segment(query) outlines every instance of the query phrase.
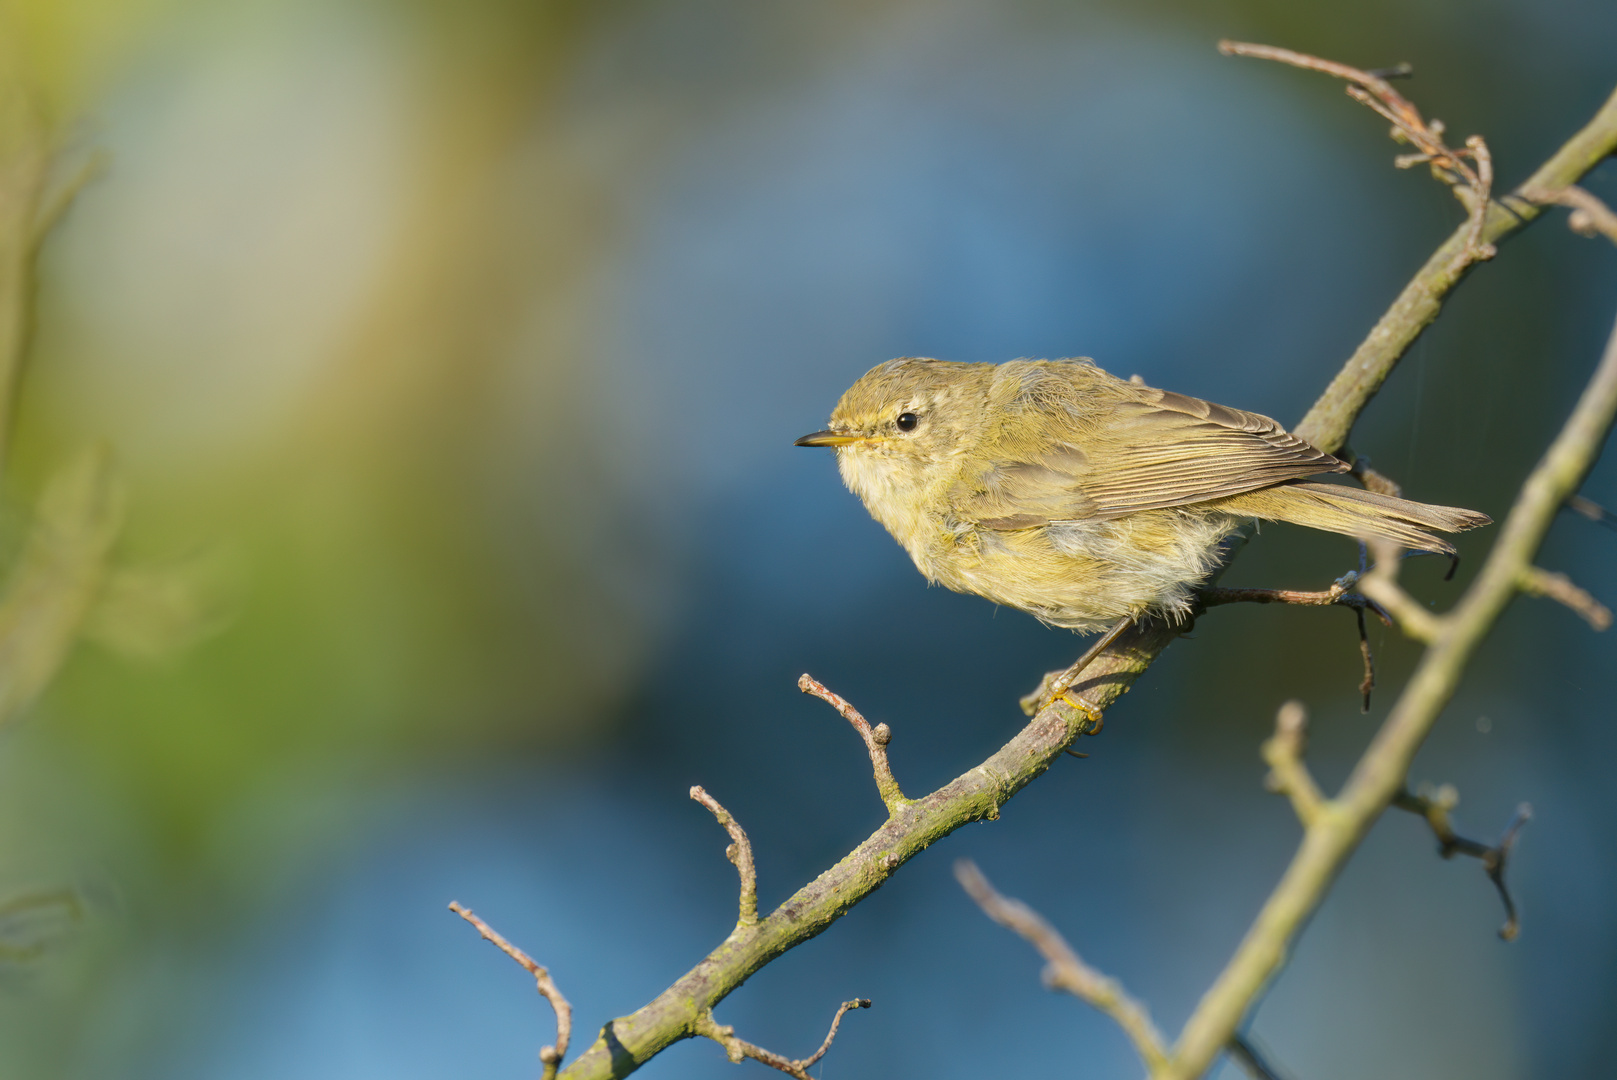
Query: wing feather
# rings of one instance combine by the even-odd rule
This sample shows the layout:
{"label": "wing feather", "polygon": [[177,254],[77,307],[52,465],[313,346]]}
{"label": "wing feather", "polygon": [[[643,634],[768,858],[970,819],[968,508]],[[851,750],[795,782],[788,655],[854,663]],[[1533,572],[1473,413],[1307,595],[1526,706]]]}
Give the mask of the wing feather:
{"label": "wing feather", "polygon": [[[1038,377],[1040,393],[1021,395],[1022,410],[1009,417],[980,460],[992,462],[976,474],[962,477],[953,503],[962,516],[990,529],[1021,529],[1061,520],[1111,519],[1146,510],[1185,505],[1231,496],[1326,472],[1346,472],[1348,465],[1299,438],[1268,417],[1178,394],[1123,382],[1089,364],[1046,363],[1021,375],[1025,381]],[[1050,379],[1059,374],[1065,393],[1051,391]]]}

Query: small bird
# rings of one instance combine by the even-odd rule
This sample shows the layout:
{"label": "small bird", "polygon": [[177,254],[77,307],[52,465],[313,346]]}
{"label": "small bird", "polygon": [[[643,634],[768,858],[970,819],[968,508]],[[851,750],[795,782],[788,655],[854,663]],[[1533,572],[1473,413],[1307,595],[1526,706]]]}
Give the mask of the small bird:
{"label": "small bird", "polygon": [[1193,607],[1196,588],[1217,565],[1219,542],[1251,518],[1288,522],[1363,539],[1386,539],[1408,549],[1454,555],[1452,544],[1428,530],[1459,531],[1489,524],[1490,517],[1470,510],[1419,503],[1342,485],[1303,482],[1308,476],[1349,471],[1349,464],[1312,446],[1267,417],[1117,378],[1085,358],[985,364],[902,357],[873,367],[841,397],[826,429],[795,440],[798,446],[834,447],[843,481],[905,549],[927,580],[1031,613],[1046,623],[1087,633],[1142,616],[1184,617]]}

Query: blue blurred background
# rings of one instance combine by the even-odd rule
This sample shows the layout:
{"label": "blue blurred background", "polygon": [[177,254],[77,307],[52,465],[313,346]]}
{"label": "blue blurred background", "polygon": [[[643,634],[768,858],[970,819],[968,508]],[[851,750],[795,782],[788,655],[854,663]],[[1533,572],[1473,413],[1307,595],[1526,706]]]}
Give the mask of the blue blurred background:
{"label": "blue blurred background", "polygon": [[[15,0],[4,13],[53,124],[70,146],[103,148],[110,162],[46,245],[9,498],[21,506],[66,448],[108,439],[131,494],[124,556],[221,564],[232,617],[201,642],[138,659],[83,645],[34,714],[0,734],[0,893],[77,887],[89,914],[39,961],[0,969],[0,1070],[13,1077],[236,1079],[530,1075],[553,1024],[527,977],[444,908],[458,898],[547,965],[576,1007],[576,1047],[679,977],[729,931],[736,887],[721,831],[685,791],[702,783],[750,829],[767,909],[839,858],[883,820],[862,748],[843,720],[794,688],[807,670],[894,730],[893,765],[907,792],[925,792],[982,760],[1023,722],[1015,700],[1082,643],[978,599],[931,589],[837,479],[830,456],[791,447],[874,362],[905,354],[977,361],[1089,354],[1109,371],[1294,421],[1462,210],[1422,171],[1396,172],[1384,124],[1323,77],[1216,54],[1218,37],[1267,41],[1370,67],[1413,62],[1409,94],[1455,136],[1486,135],[1503,184],[1515,185],[1587,119],[1617,84],[1617,8],[1604,0],[913,2],[266,0]],[[1369,717],[1359,715],[1354,627],[1346,612],[1224,609],[1171,649],[1091,739],[1006,808],[921,856],[835,927],[754,977],[716,1012],[750,1041],[796,1056],[816,1046],[838,1001],[868,995],[819,1071],[826,1077],[1138,1074],[1131,1048],[1106,1020],[1039,987],[1036,957],[967,902],[948,872],[960,855],[1039,909],[1175,1031],[1236,944],[1298,839],[1290,809],[1262,791],[1258,746],[1287,697],[1310,705],[1316,773],[1340,781],[1418,655],[1397,635],[1374,629],[1382,686]],[[1617,1050],[1617,813],[1614,645],[1553,604],[1525,600],[1512,607],[1418,762],[1414,779],[1457,783],[1463,829],[1491,837],[1524,799],[1537,811],[1510,870],[1526,923],[1516,944],[1496,940],[1501,908],[1476,862],[1439,860],[1423,823],[1401,814],[1377,825],[1256,1014],[1252,1031],[1294,1077],[1556,1077],[1600,1075]],[[1351,442],[1417,498],[1501,513],[1589,374],[1615,311],[1617,255],[1570,233],[1556,212],[1476,271],[1361,420]],[[1228,583],[1318,588],[1357,563],[1351,542],[1275,526],[1243,552]],[[1541,557],[1611,602],[1617,536],[1567,515]],[[1492,537],[1467,535],[1460,579],[1412,563],[1407,584],[1441,607],[1458,594]],[[693,1040],[648,1065],[652,1078],[730,1075],[718,1046]],[[1603,463],[1584,492],[1617,503],[1617,467]],[[1617,199],[1617,165],[1607,161],[1587,186]]]}

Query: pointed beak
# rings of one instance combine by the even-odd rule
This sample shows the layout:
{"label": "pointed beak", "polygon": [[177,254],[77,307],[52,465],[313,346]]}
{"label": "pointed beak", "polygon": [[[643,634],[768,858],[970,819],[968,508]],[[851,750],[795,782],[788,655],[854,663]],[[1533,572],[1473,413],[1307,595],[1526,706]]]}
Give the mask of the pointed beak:
{"label": "pointed beak", "polygon": [[862,436],[837,432],[829,430],[823,430],[809,434],[795,440],[794,445],[806,447],[840,447],[866,440]]}

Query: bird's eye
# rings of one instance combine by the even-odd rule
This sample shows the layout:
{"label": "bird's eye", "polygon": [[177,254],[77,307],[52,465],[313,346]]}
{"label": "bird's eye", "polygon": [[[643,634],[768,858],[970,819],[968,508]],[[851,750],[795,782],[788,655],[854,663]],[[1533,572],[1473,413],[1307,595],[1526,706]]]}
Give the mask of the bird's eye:
{"label": "bird's eye", "polygon": [[906,412],[898,416],[896,423],[899,430],[907,432],[913,430],[918,424],[918,416],[912,412]]}

